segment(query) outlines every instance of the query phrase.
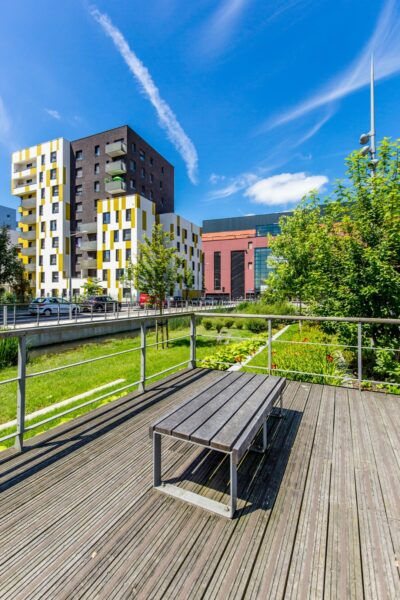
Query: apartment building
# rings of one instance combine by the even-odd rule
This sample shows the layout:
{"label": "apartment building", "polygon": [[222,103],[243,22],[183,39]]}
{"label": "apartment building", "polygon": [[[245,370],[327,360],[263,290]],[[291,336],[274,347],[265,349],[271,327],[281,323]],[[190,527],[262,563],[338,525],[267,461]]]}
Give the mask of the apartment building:
{"label": "apartment building", "polygon": [[264,283],[271,268],[268,264],[268,258],[272,252],[269,246],[269,238],[280,234],[279,219],[283,216],[289,216],[292,212],[281,212],[269,214],[208,220],[203,221],[203,228],[202,239],[204,258],[205,294],[216,298],[250,298],[258,295],[265,287]]}
{"label": "apartment building", "polygon": [[[70,142],[61,138],[15,152],[12,156],[12,194],[20,198],[20,234],[21,256],[32,287],[38,296],[55,295],[68,296],[71,276],[71,290],[74,295],[81,293],[81,287],[88,276],[101,279],[104,292],[120,299],[129,293],[121,284],[121,274],[128,260],[135,260],[139,243],[145,233],[150,236],[153,223],[157,219],[169,229],[182,218],[174,214],[174,167],[127,125]],[[187,239],[176,239],[179,254],[196,269],[196,280],[201,291],[201,241],[200,228],[183,219]]]}

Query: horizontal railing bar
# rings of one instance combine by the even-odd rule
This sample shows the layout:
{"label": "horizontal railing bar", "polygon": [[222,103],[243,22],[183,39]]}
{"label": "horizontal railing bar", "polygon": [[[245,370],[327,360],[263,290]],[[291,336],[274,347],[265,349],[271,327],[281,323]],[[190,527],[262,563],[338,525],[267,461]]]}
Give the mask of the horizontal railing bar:
{"label": "horizontal railing bar", "polygon": [[140,350],[141,346],[103,356],[89,359],[75,363],[70,364],[57,367],[39,372],[31,373],[26,375],[26,378],[30,378],[39,376],[78,366],[94,362],[105,359],[124,354],[129,353]]}
{"label": "horizontal railing bar", "polygon": [[190,361],[188,360],[186,360],[182,362],[166,369],[155,374],[151,375],[146,375],[146,381],[168,372],[174,369],[189,363]]}
{"label": "horizontal railing bar", "polygon": [[1,385],[14,382],[17,381],[18,381],[18,377],[14,377],[16,378],[12,378],[5,380],[0,381],[0,385]]}
{"label": "horizontal railing bar", "polygon": [[17,435],[17,431],[16,431],[12,433],[7,435],[0,438],[0,443],[5,441],[9,439],[15,438]]}
{"label": "horizontal railing bar", "polygon": [[185,339],[190,337],[190,336],[189,332],[187,335],[180,336],[178,337],[161,340],[161,341],[150,344],[146,344],[146,348],[148,348],[163,345],[161,344],[166,344],[175,340]]}
{"label": "horizontal railing bar", "polygon": [[331,317],[291,315],[250,314],[234,313],[217,313],[199,312],[195,311],[194,315],[201,317],[230,318],[263,319],[278,320],[328,322],[346,322],[353,323],[388,324],[400,325],[400,319],[387,319],[358,317]]}
{"label": "horizontal railing bar", "polygon": [[[291,344],[306,345],[320,346],[346,348],[353,348],[357,349],[358,347],[357,345],[345,344],[339,344],[332,342],[333,343],[312,342],[308,342],[289,340],[275,339],[277,340],[273,340],[273,343]],[[368,350],[386,350],[396,352],[400,352],[400,349],[392,348],[386,348],[374,346],[360,346],[361,349]]]}
{"label": "horizontal railing bar", "polygon": [[389,385],[396,386],[400,388],[400,383],[384,381],[378,381],[374,380],[362,379],[362,382],[376,384]]}
{"label": "horizontal railing bar", "polygon": [[114,394],[118,393],[136,385],[140,384],[140,381],[136,381],[131,383],[112,391],[106,393],[101,396],[86,402],[62,412],[54,415],[40,422],[24,428],[24,431],[32,430],[42,425],[73,412],[91,404],[98,402]]}
{"label": "horizontal railing bar", "polygon": [[[320,377],[334,378],[337,379],[342,377],[339,375],[321,374],[310,372],[306,372],[291,370],[287,370],[276,367],[276,368],[271,369],[271,374],[278,371],[284,373],[289,373],[302,375],[306,375]],[[251,368],[265,370],[269,371],[268,367],[264,367],[260,366],[252,365],[249,362],[246,366],[246,368]],[[356,378],[346,377],[346,381],[358,381]]]}
{"label": "horizontal railing bar", "polygon": [[[253,337],[232,336],[224,336],[212,335],[199,333],[198,332],[197,337],[206,337],[215,339],[226,340],[236,339],[240,340],[251,341],[256,340],[260,340],[263,338],[257,337],[259,338]],[[267,338],[265,338],[265,342],[268,342]]]}

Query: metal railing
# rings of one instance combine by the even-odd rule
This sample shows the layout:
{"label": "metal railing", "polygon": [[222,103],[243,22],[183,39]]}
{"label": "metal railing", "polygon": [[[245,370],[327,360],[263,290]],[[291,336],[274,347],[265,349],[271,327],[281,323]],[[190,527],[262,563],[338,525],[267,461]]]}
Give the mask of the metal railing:
{"label": "metal railing", "polygon": [[[17,386],[16,402],[17,406],[16,423],[16,431],[0,438],[0,443],[15,437],[15,447],[21,451],[23,447],[25,433],[61,417],[136,386],[143,393],[147,381],[184,366],[196,368],[196,354],[197,336],[217,337],[221,340],[235,341],[235,339],[248,341],[253,338],[238,336],[221,337],[208,334],[198,334],[196,330],[196,319],[201,318],[260,319],[267,322],[267,336],[264,347],[267,351],[267,366],[249,365],[249,367],[272,374],[288,374],[328,378],[332,377],[337,379],[337,375],[330,375],[326,373],[310,373],[298,370],[282,369],[272,364],[272,345],[277,343],[346,348],[357,350],[357,377],[347,377],[347,381],[355,382],[361,389],[362,383],[385,385],[396,385],[396,382],[378,381],[363,379],[363,363],[362,356],[363,350],[390,350],[400,353],[400,349],[365,346],[362,342],[362,328],[364,324],[389,325],[400,327],[400,319],[382,319],[298,316],[288,315],[256,315],[232,313],[217,313],[188,309],[161,315],[141,315],[140,320],[140,345],[129,349],[33,373],[26,373],[27,351],[26,342],[27,336],[39,335],[43,329],[21,328],[0,331],[0,338],[18,338],[18,357],[17,376],[0,382],[0,386],[16,382]],[[29,426],[25,424],[26,416],[25,405],[27,380],[33,378],[126,354],[140,351],[140,376],[138,380],[112,390],[92,399],[53,415]],[[153,327],[160,319],[167,321],[178,316],[187,317],[190,322],[190,331],[181,336],[170,338],[168,342],[190,338],[190,354],[188,359],[157,372],[148,375],[146,368],[147,350],[164,342],[147,343],[147,331],[149,326]],[[319,342],[282,340],[273,338],[273,323],[316,322],[351,323],[357,325],[357,344],[353,345]],[[51,333],[63,331],[72,331],[81,325],[78,322],[51,326],[45,330]],[[114,321],[110,319],[106,322],[111,334]],[[125,317],[131,323],[137,322],[137,317]],[[96,325],[95,321],[87,323],[89,328]],[[220,362],[228,367],[234,363]]]}

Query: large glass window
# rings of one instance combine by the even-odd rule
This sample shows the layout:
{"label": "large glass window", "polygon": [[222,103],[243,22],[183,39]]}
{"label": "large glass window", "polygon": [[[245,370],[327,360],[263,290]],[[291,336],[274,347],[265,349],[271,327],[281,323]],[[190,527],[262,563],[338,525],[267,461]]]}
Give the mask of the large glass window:
{"label": "large glass window", "polygon": [[279,235],[281,231],[280,228],[279,224],[275,223],[271,224],[265,225],[260,225],[256,227],[256,235],[257,237],[261,237],[269,235]]}
{"label": "large glass window", "polygon": [[271,248],[255,248],[255,291],[258,292],[260,291],[261,287],[265,285],[265,281],[270,273],[273,269],[267,265],[268,258],[271,254]]}
{"label": "large glass window", "polygon": [[214,252],[214,290],[220,290],[221,288],[221,252],[217,251],[218,252]]}

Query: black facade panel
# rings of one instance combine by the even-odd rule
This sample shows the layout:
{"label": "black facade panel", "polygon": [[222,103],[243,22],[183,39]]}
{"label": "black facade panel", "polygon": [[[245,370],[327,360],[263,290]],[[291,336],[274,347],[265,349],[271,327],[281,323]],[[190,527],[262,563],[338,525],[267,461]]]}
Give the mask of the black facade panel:
{"label": "black facade panel", "polygon": [[203,233],[217,233],[229,231],[240,231],[254,229],[259,226],[274,224],[279,222],[280,217],[285,216],[289,216],[293,213],[290,211],[286,212],[283,212],[259,215],[246,216],[242,217],[234,217],[219,219],[203,220]]}
{"label": "black facade panel", "polygon": [[245,292],[245,250],[239,251],[231,251],[231,295],[232,299],[244,298]]}

